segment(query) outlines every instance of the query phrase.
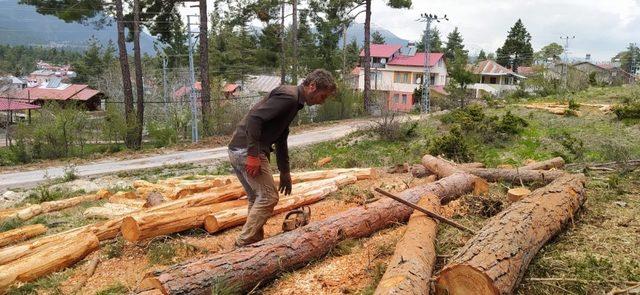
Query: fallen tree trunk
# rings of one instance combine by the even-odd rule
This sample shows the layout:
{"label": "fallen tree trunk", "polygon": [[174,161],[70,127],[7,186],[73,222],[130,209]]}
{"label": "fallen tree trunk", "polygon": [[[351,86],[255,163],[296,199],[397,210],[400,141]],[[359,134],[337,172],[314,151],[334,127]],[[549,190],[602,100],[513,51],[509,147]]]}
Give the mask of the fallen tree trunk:
{"label": "fallen tree trunk", "polygon": [[490,182],[506,182],[519,184],[521,183],[542,182],[547,183],[567,174],[563,171],[526,170],[514,169],[471,168],[467,168],[459,166],[445,160],[429,155],[425,155],[422,159],[422,164],[429,170],[441,177],[445,177],[454,173],[462,171],[472,174]]}
{"label": "fallen tree trunk", "polygon": [[99,243],[98,239],[95,235],[88,233],[82,233],[69,237],[54,244],[49,247],[42,248],[38,251],[13,262],[0,266],[0,290],[4,290],[16,281],[23,282],[29,282],[42,276],[62,269],[75,263],[83,258],[90,253],[98,249]]}
{"label": "fallen tree trunk", "polygon": [[[223,254],[217,254],[173,266],[165,270],[148,273],[141,285],[141,290],[157,289],[166,294],[209,294],[214,283],[233,288],[239,293],[248,291],[259,283],[273,279],[277,274],[303,266],[315,259],[320,259],[341,241],[348,238],[359,238],[369,236],[373,233],[396,223],[406,221],[412,213],[411,209],[390,199],[383,199],[373,203],[344,211],[321,221],[313,222],[306,226]],[[415,204],[422,196],[430,193],[443,197],[459,196],[472,190],[477,177],[467,174],[455,174],[436,182],[412,188],[400,193],[400,197]]]}
{"label": "fallen tree trunk", "polygon": [[202,226],[206,215],[226,209],[246,206],[248,202],[245,200],[234,200],[200,207],[184,208],[180,210],[172,210],[142,213],[131,216],[124,217],[121,227],[122,236],[128,241],[132,242],[136,242],[147,238],[174,233]]}
{"label": "fallen tree trunk", "polygon": [[112,203],[107,203],[100,207],[91,207],[86,209],[83,213],[83,217],[88,218],[94,218],[111,219],[121,217],[139,210],[140,208],[136,207],[132,207],[124,204]]}
{"label": "fallen tree trunk", "polygon": [[561,157],[557,157],[551,159],[539,162],[535,162],[524,166],[519,168],[519,170],[549,170],[554,168],[559,169],[563,168],[565,164],[565,160]]}
{"label": "fallen tree trunk", "polygon": [[110,192],[105,190],[101,190],[96,193],[82,196],[59,200],[55,201],[45,202],[38,204],[33,205],[20,209],[7,217],[10,218],[14,218],[16,217],[22,220],[27,220],[39,215],[51,212],[59,211],[68,208],[73,207],[81,203],[89,201],[94,201],[102,199],[110,196]]}
{"label": "fallen tree trunk", "polygon": [[[414,211],[410,218],[405,232],[402,238],[397,244],[395,251],[387,266],[386,270],[374,293],[380,295],[393,294],[429,294],[430,290],[429,282],[436,259],[435,241],[438,221],[430,218],[422,212]],[[433,212],[439,213],[440,199],[434,195],[425,195],[418,203],[419,206]]]}
{"label": "fallen tree trunk", "polygon": [[44,233],[47,231],[47,227],[41,224],[34,224],[3,232],[0,232],[0,247],[4,247],[4,246],[12,244],[34,237]]}
{"label": "fallen tree trunk", "polygon": [[465,244],[436,277],[436,294],[511,294],[522,278],[530,262],[542,246],[551,238],[560,232],[565,224],[572,220],[576,212],[584,202],[585,182],[586,178],[581,174],[565,176],[556,180],[547,186],[534,191],[531,195],[513,204],[494,217],[471,239]]}

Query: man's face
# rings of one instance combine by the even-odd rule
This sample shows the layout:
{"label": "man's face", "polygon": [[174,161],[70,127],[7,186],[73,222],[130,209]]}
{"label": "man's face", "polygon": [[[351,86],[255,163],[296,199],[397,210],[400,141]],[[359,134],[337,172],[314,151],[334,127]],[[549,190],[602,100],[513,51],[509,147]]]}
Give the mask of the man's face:
{"label": "man's face", "polygon": [[327,98],[333,94],[332,91],[326,90],[318,90],[315,85],[314,83],[309,84],[311,85],[305,86],[306,90],[306,101],[307,105],[311,106],[312,105],[323,104]]}

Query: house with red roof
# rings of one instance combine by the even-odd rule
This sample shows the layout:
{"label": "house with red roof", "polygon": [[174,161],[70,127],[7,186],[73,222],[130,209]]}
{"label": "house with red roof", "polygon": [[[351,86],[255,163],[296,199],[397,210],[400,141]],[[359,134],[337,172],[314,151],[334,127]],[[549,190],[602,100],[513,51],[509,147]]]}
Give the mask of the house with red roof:
{"label": "house with red roof", "polygon": [[57,78],[46,83],[33,87],[28,87],[21,90],[12,95],[13,98],[24,102],[42,106],[47,101],[55,101],[61,104],[73,104],[84,107],[89,111],[96,111],[101,109],[102,101],[106,98],[104,94],[97,90],[91,88],[87,85],[83,84],[69,84],[63,83]]}
{"label": "house with red roof", "polygon": [[[413,97],[414,90],[422,86],[426,59],[425,52],[417,52],[416,48],[411,43],[407,48],[399,45],[379,44],[371,44],[371,89],[383,93],[387,100],[387,106],[390,110],[399,111],[411,111],[414,105],[419,105],[420,97]],[[428,65],[430,72],[430,95],[448,96],[444,89],[447,79],[447,70],[443,53],[429,53]],[[351,72],[358,77],[358,81],[355,85],[357,89],[364,90],[364,72],[358,68]],[[359,53],[363,62],[364,49]]]}

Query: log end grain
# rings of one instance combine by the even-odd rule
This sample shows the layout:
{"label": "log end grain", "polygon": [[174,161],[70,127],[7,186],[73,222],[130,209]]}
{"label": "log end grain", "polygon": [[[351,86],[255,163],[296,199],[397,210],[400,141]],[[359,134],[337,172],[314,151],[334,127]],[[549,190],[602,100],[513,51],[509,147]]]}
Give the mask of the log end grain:
{"label": "log end grain", "polygon": [[491,279],[484,273],[468,265],[454,265],[454,266],[443,269],[440,273],[436,281],[436,295],[442,295],[446,294],[453,295],[459,295],[473,294],[480,295],[489,294],[496,295],[500,292],[495,288]]}
{"label": "log end grain", "polygon": [[476,178],[478,179],[475,179],[474,184],[473,194],[477,196],[483,195],[487,195],[489,192],[489,183],[485,180],[480,178]]}
{"label": "log end grain", "polygon": [[530,190],[524,187],[519,187],[517,188],[513,188],[508,190],[507,195],[509,200],[513,202],[518,201],[532,193],[531,192]]}
{"label": "log end grain", "polygon": [[204,220],[204,226],[205,230],[209,233],[214,233],[220,230],[221,229],[217,219],[213,214],[206,216]]}
{"label": "log end grain", "polygon": [[141,236],[141,230],[139,226],[138,227],[138,222],[133,217],[129,216],[126,217],[122,219],[121,230],[124,239],[130,242],[135,242],[140,240]]}

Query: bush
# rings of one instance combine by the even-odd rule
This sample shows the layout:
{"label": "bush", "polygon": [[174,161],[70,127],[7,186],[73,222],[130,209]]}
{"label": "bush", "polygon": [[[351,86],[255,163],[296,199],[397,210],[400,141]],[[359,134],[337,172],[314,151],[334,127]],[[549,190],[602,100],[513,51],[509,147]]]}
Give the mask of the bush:
{"label": "bush", "polygon": [[528,122],[522,118],[512,114],[511,111],[507,111],[507,112],[499,121],[496,127],[498,131],[505,134],[512,135],[518,134],[523,131],[525,127],[528,127]]}
{"label": "bush", "polygon": [[459,125],[463,134],[467,137],[474,137],[485,143],[495,142],[497,140],[507,140],[510,136],[518,134],[524,130],[528,125],[527,120],[512,114],[509,110],[502,118],[495,116],[486,116],[483,111],[482,107],[478,105],[471,105],[464,108],[455,110],[443,116],[440,120],[446,124],[455,124]]}
{"label": "bush", "polygon": [[176,129],[169,124],[160,122],[150,122],[148,125],[148,134],[154,146],[154,147],[158,148],[168,146],[174,144],[178,142],[178,134]]}
{"label": "bush", "polygon": [[619,120],[626,119],[639,119],[640,117],[640,101],[635,101],[637,102],[630,102],[626,104],[617,105],[613,107],[613,111],[616,116]]}
{"label": "bush", "polygon": [[450,159],[460,163],[470,162],[473,158],[473,152],[471,146],[463,135],[459,125],[454,125],[451,129],[448,134],[440,137],[436,137],[432,142],[428,152],[434,155],[442,155],[449,159]]}
{"label": "bush", "polygon": [[405,141],[415,136],[416,134],[416,130],[418,126],[418,122],[402,122],[398,117],[398,113],[385,111],[382,116],[374,121],[374,126],[371,130],[376,134],[382,139],[386,141]]}

